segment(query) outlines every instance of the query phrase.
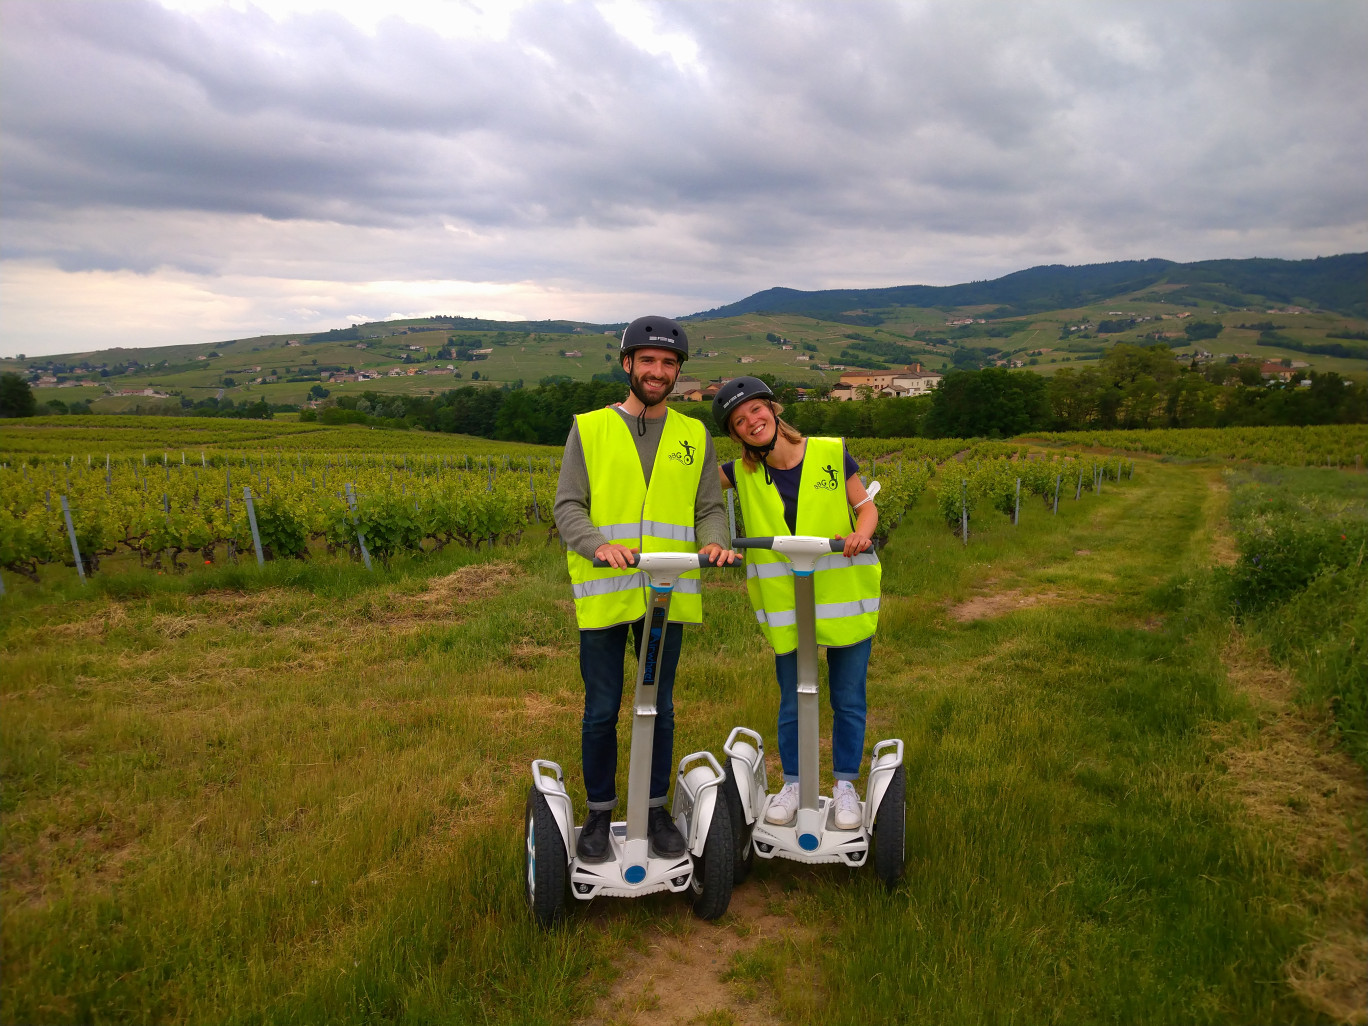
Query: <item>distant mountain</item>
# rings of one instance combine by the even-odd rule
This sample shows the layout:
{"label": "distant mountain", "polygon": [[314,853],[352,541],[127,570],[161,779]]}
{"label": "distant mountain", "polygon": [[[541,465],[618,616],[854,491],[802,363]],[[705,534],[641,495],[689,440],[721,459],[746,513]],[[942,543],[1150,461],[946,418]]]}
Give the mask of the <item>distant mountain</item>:
{"label": "distant mountain", "polygon": [[722,307],[692,315],[685,320],[704,320],[759,313],[800,315],[853,324],[874,325],[885,319],[881,312],[897,307],[944,308],[991,305],[994,317],[1012,317],[1064,308],[1075,308],[1161,287],[1168,302],[1205,302],[1229,305],[1294,304],[1360,317],[1368,316],[1368,252],[1294,261],[1275,259],[1211,260],[1184,264],[1158,259],[1074,266],[1042,265],[992,280],[949,286],[908,285],[885,288],[806,291],[775,287]]}

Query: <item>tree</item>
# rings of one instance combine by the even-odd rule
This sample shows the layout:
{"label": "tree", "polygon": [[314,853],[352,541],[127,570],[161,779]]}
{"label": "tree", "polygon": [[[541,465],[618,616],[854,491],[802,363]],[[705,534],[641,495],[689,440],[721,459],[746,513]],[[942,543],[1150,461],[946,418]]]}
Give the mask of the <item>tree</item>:
{"label": "tree", "polygon": [[1045,379],[1032,372],[989,368],[981,371],[953,371],[946,375],[941,384],[932,394],[931,410],[926,419],[926,433],[934,437],[1009,437],[1044,426],[1048,422],[1050,409]]}
{"label": "tree", "polygon": [[31,416],[35,414],[36,403],[29,384],[18,375],[10,371],[0,375],[0,417],[10,418]]}

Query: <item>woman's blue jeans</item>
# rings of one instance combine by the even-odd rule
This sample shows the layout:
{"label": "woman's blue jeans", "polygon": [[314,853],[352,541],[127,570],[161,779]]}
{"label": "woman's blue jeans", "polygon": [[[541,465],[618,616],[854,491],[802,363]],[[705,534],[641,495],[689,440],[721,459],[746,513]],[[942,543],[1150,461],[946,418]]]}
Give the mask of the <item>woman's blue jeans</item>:
{"label": "woman's blue jeans", "polygon": [[[629,631],[639,654],[644,619],[607,628],[580,631],[580,668],[585,687],[585,705],[582,723],[582,762],[589,810],[611,810],[616,806],[617,722],[624,684],[625,652]],[[651,769],[650,806],[664,806],[673,770],[673,741],[674,725],[672,691],[683,633],[681,622],[668,623],[657,673],[656,711]]]}
{"label": "woman's blue jeans", "polygon": [[[866,679],[873,637],[851,646],[828,648],[829,694],[833,715],[832,760],[835,779],[853,781],[858,778],[862,761],[867,707],[866,696]],[[798,778],[798,728],[797,651],[775,656],[776,670],[780,691],[778,726],[779,749],[785,782],[796,782]]]}

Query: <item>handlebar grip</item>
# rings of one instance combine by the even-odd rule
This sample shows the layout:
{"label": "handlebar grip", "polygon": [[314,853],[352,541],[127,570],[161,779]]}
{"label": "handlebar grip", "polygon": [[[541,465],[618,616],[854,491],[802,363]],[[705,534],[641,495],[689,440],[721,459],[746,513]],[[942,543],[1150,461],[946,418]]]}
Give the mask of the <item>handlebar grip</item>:
{"label": "handlebar grip", "polygon": [[830,547],[832,552],[841,552],[844,548],[844,539],[833,538],[829,540]]}
{"label": "handlebar grip", "polygon": [[731,545],[733,549],[753,549],[773,548],[773,537],[743,537],[733,539]]}
{"label": "handlebar grip", "polygon": [[[595,558],[591,561],[594,568],[613,568],[613,564],[605,560]],[[636,555],[633,554],[628,566],[634,568],[637,564]]]}

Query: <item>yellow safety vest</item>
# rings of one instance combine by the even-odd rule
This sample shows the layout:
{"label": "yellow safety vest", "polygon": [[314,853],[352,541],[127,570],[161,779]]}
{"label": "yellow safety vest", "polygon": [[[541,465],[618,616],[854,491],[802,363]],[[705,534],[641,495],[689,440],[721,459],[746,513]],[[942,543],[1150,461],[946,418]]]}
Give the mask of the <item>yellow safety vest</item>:
{"label": "yellow safety vest", "polygon": [[[843,439],[809,437],[802,465],[795,532],[790,532],[784,517],[783,501],[776,486],[765,483],[763,467],[748,469],[740,459],[735,462],[736,485],[747,535],[756,537],[793,534],[826,537],[845,536],[854,526],[846,494]],[[837,552],[820,558],[814,577],[817,644],[840,648],[855,644],[875,634],[880,598],[881,565],[872,550],[850,559]],[[763,633],[778,655],[795,650],[798,644],[792,564],[770,549],[751,549],[746,552],[747,595]]]}
{"label": "yellow safety vest", "polygon": [[[695,507],[707,438],[703,423],[668,409],[648,488],[629,427],[614,409],[606,408],[575,416],[589,478],[590,520],[609,541],[645,552],[696,552]],[[591,561],[568,549],[567,559],[579,628],[596,629],[632,622],[645,616],[649,579],[640,571],[595,568]],[[670,605],[669,621],[700,624],[702,616],[700,571],[694,570],[679,578]]]}

